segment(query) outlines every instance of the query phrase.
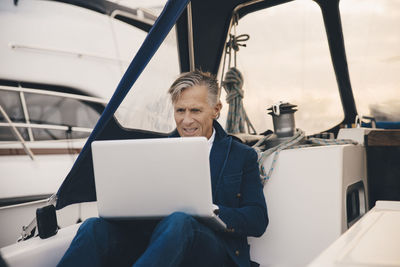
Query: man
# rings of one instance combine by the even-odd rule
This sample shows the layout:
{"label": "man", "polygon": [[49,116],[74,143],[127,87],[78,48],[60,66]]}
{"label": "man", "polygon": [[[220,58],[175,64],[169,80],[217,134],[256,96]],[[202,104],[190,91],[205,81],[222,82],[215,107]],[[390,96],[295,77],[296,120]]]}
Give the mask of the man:
{"label": "man", "polygon": [[268,224],[267,209],[259,176],[256,153],[253,149],[237,142],[228,136],[216,120],[219,116],[222,105],[219,99],[220,91],[216,79],[208,73],[193,71],[181,75],[172,85],[169,90],[174,108],[174,116],[177,130],[170,136],[175,137],[205,136],[209,142],[213,201],[218,207],[217,214],[227,225],[226,232],[216,232],[184,213],[176,212],[160,221],[111,222],[101,218],[92,218],[82,224],[59,266],[207,266],[250,266],[249,248],[246,236],[262,236]]}

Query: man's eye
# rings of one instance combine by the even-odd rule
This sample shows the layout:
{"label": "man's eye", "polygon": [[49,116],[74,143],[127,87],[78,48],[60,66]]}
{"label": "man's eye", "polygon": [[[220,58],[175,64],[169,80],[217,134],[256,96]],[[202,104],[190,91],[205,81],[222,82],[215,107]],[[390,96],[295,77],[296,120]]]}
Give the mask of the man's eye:
{"label": "man's eye", "polygon": [[199,109],[192,109],[193,114],[194,113],[198,113],[202,111]]}
{"label": "man's eye", "polygon": [[177,109],[176,112],[181,113],[185,112],[184,111],[184,109]]}

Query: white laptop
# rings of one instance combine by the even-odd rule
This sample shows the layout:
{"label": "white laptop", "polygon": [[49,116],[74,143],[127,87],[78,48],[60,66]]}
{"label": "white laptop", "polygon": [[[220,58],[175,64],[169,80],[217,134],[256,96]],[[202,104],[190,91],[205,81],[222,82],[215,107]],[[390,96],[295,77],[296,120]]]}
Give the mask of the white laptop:
{"label": "white laptop", "polygon": [[95,183],[99,216],[104,218],[115,219],[156,219],[164,217],[176,211],[184,212],[192,215],[217,229],[225,228],[226,226],[219,217],[214,214],[216,207],[212,202],[212,195],[209,162],[209,152],[206,137],[190,137],[188,138],[172,138],[150,139],[95,141],[92,144],[92,151]]}

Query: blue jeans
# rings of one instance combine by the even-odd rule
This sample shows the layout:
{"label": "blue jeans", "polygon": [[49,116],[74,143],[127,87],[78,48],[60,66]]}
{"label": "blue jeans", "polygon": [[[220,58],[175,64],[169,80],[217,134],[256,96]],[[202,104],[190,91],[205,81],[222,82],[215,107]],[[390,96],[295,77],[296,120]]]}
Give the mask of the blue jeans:
{"label": "blue jeans", "polygon": [[160,221],[111,221],[100,218],[92,218],[85,221],[81,226],[67,251],[57,266],[183,266],[223,266],[229,264],[230,260],[220,236],[213,231],[185,213],[176,212]]}

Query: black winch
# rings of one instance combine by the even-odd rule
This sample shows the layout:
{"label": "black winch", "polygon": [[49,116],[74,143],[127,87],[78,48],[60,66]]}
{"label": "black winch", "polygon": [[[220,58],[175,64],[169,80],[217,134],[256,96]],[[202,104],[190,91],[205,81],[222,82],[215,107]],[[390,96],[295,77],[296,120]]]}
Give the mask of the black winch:
{"label": "black winch", "polygon": [[288,103],[280,102],[276,104],[267,109],[273,120],[274,132],[267,140],[265,140],[263,149],[265,150],[278,145],[288,140],[295,135],[296,131],[295,121],[294,114],[297,110],[295,105]]}

